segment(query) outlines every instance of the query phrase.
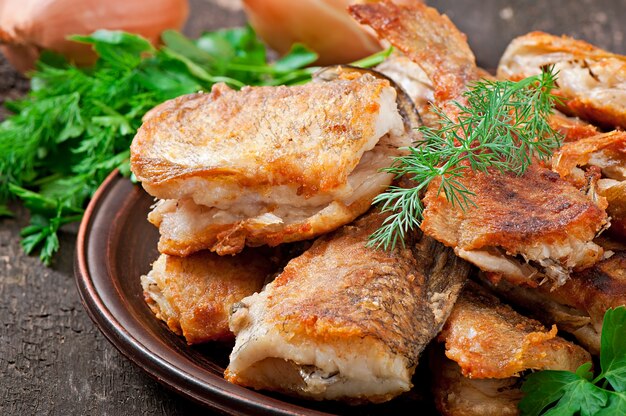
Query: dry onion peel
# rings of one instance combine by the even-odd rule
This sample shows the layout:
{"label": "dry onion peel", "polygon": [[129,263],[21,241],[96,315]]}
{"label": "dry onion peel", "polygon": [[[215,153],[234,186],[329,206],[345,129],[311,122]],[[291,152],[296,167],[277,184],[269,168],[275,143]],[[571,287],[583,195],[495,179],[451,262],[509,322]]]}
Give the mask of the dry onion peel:
{"label": "dry onion peel", "polygon": [[87,35],[99,29],[121,30],[142,35],[154,44],[158,43],[161,32],[167,29],[180,29],[184,23],[188,14],[188,0],[152,0],[148,2],[141,0],[3,0],[0,4],[0,42],[2,51],[15,68],[22,72],[32,69],[41,51],[47,49],[61,54],[76,65],[87,65],[95,62],[96,56],[89,46],[68,40],[69,35]]}
{"label": "dry onion peel", "polygon": [[251,23],[256,31],[271,48],[282,54],[287,53],[293,43],[303,43],[320,55],[317,64],[326,65],[348,63],[379,51],[381,47],[377,40],[350,17],[346,8],[354,1],[348,0],[303,0],[295,2],[287,2],[283,0],[244,0],[244,7]]}

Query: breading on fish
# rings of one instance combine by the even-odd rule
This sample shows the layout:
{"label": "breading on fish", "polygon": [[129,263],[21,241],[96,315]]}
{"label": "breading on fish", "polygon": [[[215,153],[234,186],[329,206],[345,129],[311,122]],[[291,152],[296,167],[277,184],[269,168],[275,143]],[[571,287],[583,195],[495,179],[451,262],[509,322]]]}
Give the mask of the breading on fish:
{"label": "breading on fish", "polygon": [[509,301],[523,308],[536,318],[547,323],[556,323],[560,329],[573,334],[578,340],[583,345],[593,353],[598,355],[600,348],[600,340],[603,318],[607,309],[626,305],[626,245],[620,244],[605,247],[615,253],[611,257],[598,263],[591,268],[572,274],[571,278],[564,285],[553,290],[542,286],[533,289],[517,285],[504,279],[497,282],[489,282],[492,288]]}
{"label": "breading on fish", "polygon": [[422,350],[441,329],[469,273],[469,265],[454,255],[451,250],[420,234],[407,238],[406,247],[387,251],[366,247],[367,239],[381,224],[386,216],[377,212],[371,212],[355,222],[317,240],[309,250],[289,262],[282,273],[261,292],[242,300],[231,317],[231,328],[236,335],[236,342],[225,376],[231,382],[259,389],[273,390],[314,399],[339,399],[354,402],[385,402],[411,388],[411,379]]}
{"label": "breading on fish", "polygon": [[563,104],[558,107],[563,111],[609,128],[619,127],[626,128],[626,57],[605,51],[585,42],[564,36],[555,36],[540,32],[533,32],[514,39],[507,48],[499,63],[498,72],[499,77],[511,79],[520,79],[539,73],[543,67],[553,65],[558,73],[558,94],[563,97]]}
{"label": "breading on fish", "polygon": [[[367,210],[373,198],[391,183],[392,175],[379,170],[389,165],[391,158],[400,154],[398,147],[408,144],[402,120],[396,105],[396,92],[389,81],[366,74],[348,72],[334,80],[290,87],[246,87],[236,92],[223,84],[216,84],[211,92],[186,95],[160,105],[148,113],[131,146],[131,168],[146,190],[155,197],[168,201],[149,218],[161,231],[160,252],[183,256],[200,249],[208,249],[221,255],[238,253],[246,245],[255,246],[302,240],[333,230],[355,218]],[[195,222],[203,223],[198,229]]]}
{"label": "breading on fish", "polygon": [[228,320],[232,305],[261,289],[267,277],[277,269],[267,255],[252,250],[248,250],[234,257],[224,257],[205,251],[183,258],[163,254],[154,262],[152,270],[140,278],[146,301],[157,317],[165,322],[172,331],[179,335],[183,335],[189,344],[196,344],[214,340],[232,339],[233,335],[229,329]]}
{"label": "breading on fish", "polygon": [[[545,168],[534,164],[522,176],[494,171],[484,172],[470,171],[458,180],[473,193],[471,199],[477,206],[464,210],[457,204],[453,205],[440,190],[438,181],[433,181],[429,186],[424,200],[425,206],[422,228],[426,234],[454,248],[458,255],[485,270],[507,275],[530,284],[551,280],[557,285],[565,283],[571,270],[588,267],[602,258],[603,250],[591,240],[606,226],[607,216],[604,210],[573,186]],[[414,1],[407,5],[400,5],[384,0],[380,2],[353,5],[348,8],[357,20],[372,27],[380,37],[388,41],[421,67],[433,83],[435,102],[450,119],[456,120],[459,110],[457,103],[467,106],[467,98],[463,95],[470,83],[480,78],[480,73],[465,38],[449,19],[418,1]]]}
{"label": "breading on fish", "polygon": [[496,297],[472,281],[460,295],[442,331],[438,336],[438,340],[445,343],[445,355],[459,365],[464,376],[472,378],[505,378],[517,376],[522,372],[530,369],[537,370],[549,369],[574,371],[582,364],[591,360],[589,353],[582,348],[557,336],[557,329],[555,325],[549,330],[536,320],[528,318],[514,311],[510,306],[500,303]]}

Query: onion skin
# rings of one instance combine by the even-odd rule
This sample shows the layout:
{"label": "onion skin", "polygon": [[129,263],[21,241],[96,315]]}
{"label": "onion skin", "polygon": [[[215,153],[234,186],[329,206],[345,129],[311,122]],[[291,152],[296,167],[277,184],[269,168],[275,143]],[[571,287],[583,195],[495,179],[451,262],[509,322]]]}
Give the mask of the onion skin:
{"label": "onion skin", "polygon": [[159,42],[161,32],[167,29],[180,29],[186,20],[189,9],[187,0],[91,0],[1,0],[0,5],[0,41],[4,55],[18,71],[23,72],[33,69],[36,60],[41,50],[46,49],[62,54],[70,61],[78,65],[90,65],[96,60],[96,56],[89,45],[80,44],[66,39],[71,35],[88,35],[99,29],[122,30],[142,35],[155,45]]}
{"label": "onion skin", "polygon": [[326,65],[349,63],[379,51],[381,47],[377,40],[348,15],[347,6],[355,1],[348,0],[301,0],[297,1],[283,0],[243,0],[244,8],[253,27],[264,41],[273,49],[282,54],[288,52],[292,44],[297,42],[305,44],[319,54],[318,65]]}

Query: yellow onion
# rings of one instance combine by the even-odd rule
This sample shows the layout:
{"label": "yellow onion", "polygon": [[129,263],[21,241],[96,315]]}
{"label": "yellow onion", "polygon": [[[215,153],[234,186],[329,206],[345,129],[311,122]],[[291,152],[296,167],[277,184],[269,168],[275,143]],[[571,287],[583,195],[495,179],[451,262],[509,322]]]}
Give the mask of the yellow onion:
{"label": "yellow onion", "polygon": [[380,45],[369,33],[351,18],[347,11],[347,6],[355,1],[349,0],[242,0],[251,24],[264,41],[273,49],[282,54],[286,53],[294,42],[299,42],[305,44],[320,55],[318,64],[323,65],[339,64],[351,62],[380,50]]}
{"label": "yellow onion", "polygon": [[78,65],[86,65],[94,62],[96,56],[89,46],[67,40],[67,36],[75,34],[86,35],[99,29],[122,30],[142,35],[155,44],[158,43],[161,32],[166,29],[179,29],[184,23],[188,14],[188,0],[6,0],[1,0],[0,5],[0,41],[4,55],[18,70],[23,72],[32,68],[41,50],[46,49],[59,53]]}

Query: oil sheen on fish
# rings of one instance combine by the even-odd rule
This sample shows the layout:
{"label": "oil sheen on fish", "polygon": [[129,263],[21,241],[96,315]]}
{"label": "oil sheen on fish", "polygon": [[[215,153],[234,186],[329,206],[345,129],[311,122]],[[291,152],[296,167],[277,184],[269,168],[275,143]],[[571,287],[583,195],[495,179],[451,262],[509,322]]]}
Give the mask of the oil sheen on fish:
{"label": "oil sheen on fish", "polygon": [[[484,270],[506,274],[533,285],[549,280],[557,285],[565,283],[571,270],[588,267],[602,258],[603,250],[591,241],[607,224],[607,213],[576,188],[548,170],[535,163],[522,177],[495,171],[469,173],[458,180],[475,194],[470,198],[478,205],[464,211],[458,204],[453,206],[439,188],[437,180],[430,184],[426,193],[424,217],[421,228],[426,234],[454,248],[457,254]],[[435,102],[451,120],[456,120],[460,111],[456,103],[467,105],[466,91],[470,83],[480,78],[480,73],[465,38],[448,18],[418,1],[411,1],[404,6],[385,1],[353,5],[348,8],[357,20],[372,27],[380,37],[388,41],[421,67],[433,83]]]}
{"label": "oil sheen on fish", "polygon": [[385,216],[377,212],[371,212],[359,220],[317,240],[309,250],[289,262],[282,273],[261,292],[244,299],[235,310],[230,322],[236,341],[225,376],[231,382],[259,389],[273,390],[314,399],[337,399],[355,402],[385,402],[411,388],[411,379],[421,351],[441,329],[469,273],[469,265],[454,255],[451,250],[421,234],[407,239],[406,247],[385,251],[366,247],[367,239],[381,224]]}
{"label": "oil sheen on fish", "polygon": [[585,42],[564,36],[555,36],[540,32],[532,32],[513,40],[504,53],[498,66],[498,76],[504,78],[519,79],[539,73],[543,67],[553,65],[558,73],[558,94],[564,98],[560,107],[566,113],[575,115],[606,127],[613,128],[617,127],[626,128],[626,57],[605,51]]}
{"label": "oil sheen on fish", "polygon": [[[255,246],[302,240],[333,230],[355,218],[367,210],[373,198],[391,183],[392,175],[379,171],[388,165],[391,157],[399,155],[398,147],[405,145],[404,125],[396,105],[396,92],[389,82],[367,74],[347,73],[333,81],[289,87],[246,87],[236,92],[223,84],[216,84],[210,93],[191,94],[168,101],[148,113],[131,146],[131,168],[146,190],[153,196],[168,201],[168,208],[159,210],[149,219],[161,229],[160,251],[171,255],[187,255],[199,249],[209,249],[222,255],[238,253],[245,245]],[[201,215],[201,232],[187,233],[196,226],[180,222]]]}
{"label": "oil sheen on fish", "polygon": [[183,335],[189,344],[196,344],[213,340],[232,339],[233,335],[229,329],[228,320],[232,305],[249,295],[261,290],[266,278],[277,269],[274,263],[268,256],[250,249],[234,257],[224,257],[205,251],[183,258],[163,254],[154,262],[152,271],[141,277],[141,281],[146,301],[157,317],[165,322],[172,331],[179,335]]}

